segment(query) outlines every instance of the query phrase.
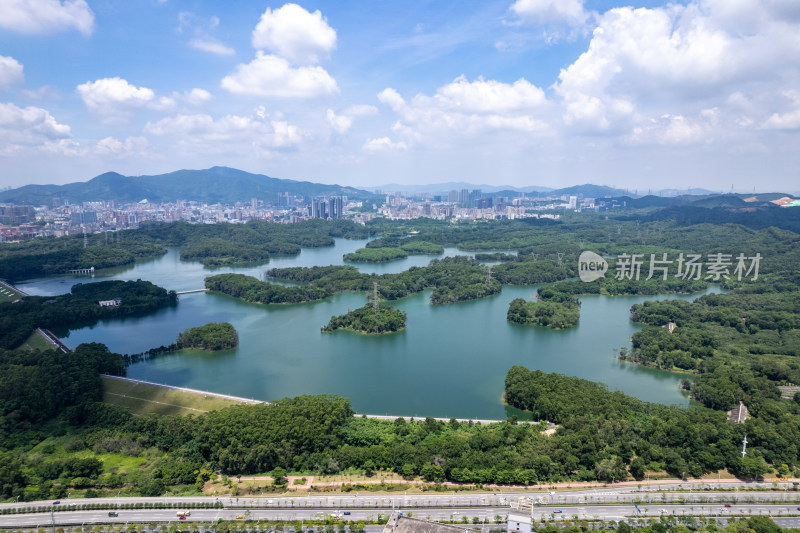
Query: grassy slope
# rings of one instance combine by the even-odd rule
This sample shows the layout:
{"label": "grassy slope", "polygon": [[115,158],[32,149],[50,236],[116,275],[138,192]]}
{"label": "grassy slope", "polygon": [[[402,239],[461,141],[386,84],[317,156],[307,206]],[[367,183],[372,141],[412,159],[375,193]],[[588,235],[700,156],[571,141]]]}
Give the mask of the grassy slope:
{"label": "grassy slope", "polygon": [[34,331],[28,338],[19,348],[27,348],[33,350],[49,350],[54,348],[38,331]]}
{"label": "grassy slope", "polygon": [[197,414],[230,406],[238,403],[231,400],[195,393],[180,391],[154,385],[136,384],[103,377],[104,389],[103,402],[128,408],[133,414],[140,415],[151,413],[166,414]]}
{"label": "grassy slope", "polygon": [[12,291],[6,287],[0,284],[0,303],[14,301],[22,297],[22,296],[14,291]]}

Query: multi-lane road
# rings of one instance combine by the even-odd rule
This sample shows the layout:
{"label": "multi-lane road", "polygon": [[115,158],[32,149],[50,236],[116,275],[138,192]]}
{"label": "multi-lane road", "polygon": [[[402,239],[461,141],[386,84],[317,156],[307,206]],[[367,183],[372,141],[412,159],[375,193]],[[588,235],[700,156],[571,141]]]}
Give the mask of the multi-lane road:
{"label": "multi-lane road", "polygon": [[[0,515],[0,526],[14,528],[56,525],[60,526],[105,523],[179,522],[175,509],[128,509],[123,507],[163,505],[184,506],[192,512],[186,522],[213,522],[217,520],[251,520],[316,521],[334,515],[346,520],[375,520],[399,509],[416,517],[433,520],[456,521],[505,522],[511,502],[523,497],[534,499],[533,515],[535,520],[614,520],[674,516],[702,516],[719,518],[762,515],[780,519],[786,527],[800,527],[800,493],[791,482],[781,484],[695,483],[680,485],[670,483],[520,492],[415,494],[400,493],[392,495],[355,493],[326,496],[303,494],[239,498],[220,497],[101,498],[89,500],[62,500],[55,506],[53,501],[0,504],[0,508],[19,507],[35,508],[38,512]],[[88,502],[105,509],[99,510],[83,510],[79,507]],[[197,504],[214,504],[221,507],[211,509],[192,509]],[[118,508],[116,517],[109,516],[110,508]],[[728,490],[712,490],[721,486]]]}
{"label": "multi-lane road", "polygon": [[[797,505],[775,504],[734,505],[728,507],[717,505],[670,505],[638,504],[639,511],[632,505],[613,505],[537,506],[533,514],[534,520],[599,520],[603,521],[659,517],[663,515],[676,517],[697,516],[724,518],[758,515],[786,518],[800,516]],[[0,516],[1,526],[13,528],[51,526],[51,516],[56,526],[79,525],[99,523],[117,523],[182,522],[177,516],[176,510],[138,510],[119,510],[116,517],[109,517],[108,510],[72,511],[53,513],[35,513]],[[236,520],[241,516],[243,520],[286,521],[320,521],[333,514],[347,520],[375,521],[380,517],[387,518],[392,508],[378,510],[356,509],[345,515],[343,511],[324,508],[295,510],[278,510],[256,509],[193,509],[186,522],[214,522],[218,520]],[[404,512],[415,517],[437,521],[462,521],[464,516],[471,524],[476,517],[479,522],[493,522],[498,518],[505,523],[508,507],[486,507],[480,508],[454,507],[450,508],[427,508]],[[800,525],[800,517],[791,519]]]}

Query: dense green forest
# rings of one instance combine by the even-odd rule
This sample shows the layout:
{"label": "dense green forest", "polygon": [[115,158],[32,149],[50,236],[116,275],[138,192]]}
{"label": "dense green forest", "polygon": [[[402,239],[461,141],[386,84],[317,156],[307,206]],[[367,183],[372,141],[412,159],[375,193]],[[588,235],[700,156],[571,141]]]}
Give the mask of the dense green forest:
{"label": "dense green forest", "polygon": [[374,282],[378,284],[379,297],[389,300],[396,300],[432,287],[431,304],[441,304],[476,299],[501,292],[501,283],[490,276],[489,269],[473,259],[462,256],[435,259],[426,267],[413,267],[401,273],[376,275],[360,273],[356,268],[346,266],[312,267],[296,267],[268,270],[267,277],[305,283],[298,287],[285,287],[238,274],[222,274],[206,278],[206,288],[256,303],[297,303],[322,299],[340,292],[373,290]]}
{"label": "dense green forest", "polygon": [[[665,470],[673,474],[698,476],[725,468],[743,478],[753,478],[786,464],[786,473],[800,461],[797,445],[800,440],[800,402],[775,399],[769,407],[777,411],[766,416],[763,410],[743,424],[731,424],[724,412],[700,407],[681,408],[640,401],[618,391],[610,392],[604,385],[576,378],[517,367],[511,369],[506,378],[506,401],[511,405],[531,412],[536,416],[562,424],[556,434],[566,438],[564,452],[577,458],[581,468],[592,467],[584,460],[579,439],[577,448],[568,443],[578,436],[598,435],[605,446],[602,453],[593,457],[595,475],[600,479],[623,479],[629,475],[639,479],[647,471]],[[747,456],[741,457],[738,446],[746,432],[749,443]]]}
{"label": "dense green forest", "polygon": [[[102,318],[143,315],[164,307],[177,304],[177,297],[174,291],[168,291],[147,281],[128,281],[112,280],[92,283],[73,285],[69,294],[50,297],[28,296],[16,302],[8,302],[0,303],[0,348],[15,348],[25,341],[36,328],[62,328],[79,324],[88,325],[95,323]],[[121,298],[120,305],[113,307],[101,307],[98,302],[102,300],[111,300],[115,298]]]}
{"label": "dense green forest", "polygon": [[230,349],[236,347],[239,341],[237,332],[234,327],[228,322],[223,322],[219,323],[209,323],[199,327],[190,328],[179,334],[176,344],[180,348],[196,348],[209,351],[214,351]]}
{"label": "dense green forest", "polygon": [[[42,499],[61,497],[69,490],[89,495],[122,488],[129,494],[158,495],[167,490],[196,491],[218,468],[228,475],[266,473],[278,468],[293,472],[328,474],[341,472],[386,470],[435,482],[447,480],[474,483],[525,484],[569,480],[642,478],[647,471],[696,476],[726,468],[746,479],[767,474],[775,467],[789,475],[798,458],[800,404],[789,400],[780,418],[755,417],[742,424],[730,424],[724,413],[698,406],[687,409],[643,402],[589,381],[513,367],[506,378],[506,397],[509,403],[560,424],[554,435],[544,435],[542,425],[507,422],[484,425],[431,419],[385,421],[354,416],[348,400],[331,396],[303,396],[260,405],[242,405],[193,416],[159,415],[133,416],[122,408],[96,402],[102,395],[97,372],[114,372],[122,359],[100,345],[80,345],[73,354],[0,351],[0,458],[0,489],[4,498]],[[112,468],[126,457],[137,458],[138,467],[121,473]],[[739,455],[740,442],[746,431],[750,444],[745,459]]]}
{"label": "dense green forest", "polygon": [[345,314],[332,317],[328,324],[322,328],[322,332],[330,332],[340,329],[346,329],[367,334],[380,334],[400,331],[406,328],[406,313],[386,305],[378,305],[377,310],[373,304],[368,304],[360,308],[349,311]]}
{"label": "dense green forest", "polygon": [[0,248],[0,278],[8,279],[12,281],[52,274],[64,274],[73,269],[113,267],[133,263],[135,260],[165,254],[166,250],[162,244],[134,231],[120,231],[86,236],[88,246],[84,247],[83,236],[77,235],[55,238],[32,239],[15,243],[1,243]]}

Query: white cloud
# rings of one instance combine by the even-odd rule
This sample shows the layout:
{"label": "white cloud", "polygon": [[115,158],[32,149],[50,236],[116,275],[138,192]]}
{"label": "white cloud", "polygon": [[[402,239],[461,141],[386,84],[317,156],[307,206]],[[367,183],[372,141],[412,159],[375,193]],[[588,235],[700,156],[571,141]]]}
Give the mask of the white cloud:
{"label": "white cloud", "polygon": [[800,129],[800,92],[796,91],[788,91],[783,95],[794,103],[792,108],[783,113],[773,113],[764,123],[762,128],[766,129],[787,130]]}
{"label": "white cloud", "polygon": [[392,129],[406,136],[406,141],[411,144],[427,141],[441,143],[464,137],[478,137],[488,132],[507,132],[531,134],[540,134],[549,128],[544,118],[549,112],[546,98],[542,90],[523,79],[510,84],[481,78],[469,83],[462,75],[451,83],[439,88],[433,96],[418,94],[408,103],[395,89],[387,88],[377,95],[379,100],[390,107],[400,118]]}
{"label": "white cloud", "polygon": [[[664,114],[656,119],[651,119],[648,124],[634,127],[633,132],[627,139],[631,144],[647,144],[674,145],[695,144],[699,142],[707,141],[707,125],[700,122],[688,119],[681,115]],[[709,116],[705,118],[713,118]]]}
{"label": "white cloud", "polygon": [[516,0],[510,9],[523,20],[543,24],[554,23],[566,23],[572,26],[577,26],[585,23],[589,15],[584,9],[582,0]]}
{"label": "white cloud", "polygon": [[236,115],[227,115],[217,120],[207,114],[180,114],[149,123],[145,127],[145,133],[161,136],[170,136],[177,140],[177,144],[185,150],[200,153],[227,153],[231,151],[251,150],[256,148],[260,151],[285,150],[295,149],[307,136],[305,132],[283,120],[280,116],[269,117],[262,108],[258,108],[250,118]]}
{"label": "white cloud", "polygon": [[377,108],[370,105],[354,105],[345,109],[339,114],[335,113],[331,108],[327,110],[326,116],[330,125],[337,133],[342,134],[347,132],[353,124],[355,117],[376,114]]}
{"label": "white cloud", "polygon": [[173,99],[181,100],[191,105],[199,106],[207,103],[211,101],[212,95],[206,90],[198,88],[194,88],[189,91],[182,93],[173,93]]}
{"label": "white cloud", "polygon": [[296,4],[288,3],[279,8],[274,10],[267,8],[253,32],[252,41],[254,48],[261,50],[268,50],[296,64],[313,64],[319,62],[321,58],[327,57],[336,45],[336,32],[329,26],[319,10],[311,13]]}
{"label": "white cloud", "polygon": [[328,109],[326,114],[328,121],[333,129],[338,133],[343,134],[349,130],[353,123],[353,117],[345,115],[337,115],[332,109]]}
{"label": "white cloud", "polygon": [[90,111],[110,120],[125,118],[131,110],[145,108],[149,109],[162,110],[170,109],[176,104],[172,98],[164,97],[157,97],[151,89],[144,87],[137,87],[118,77],[101,79],[79,85],[77,90],[87,107]]}
{"label": "white cloud", "polygon": [[141,136],[137,137],[127,137],[124,142],[112,137],[107,137],[97,142],[94,148],[94,152],[99,155],[114,155],[119,157],[140,156],[144,154],[149,144],[146,138]]}
{"label": "white cloud", "polygon": [[[722,113],[731,112],[742,113],[740,108],[726,108],[726,99],[734,93],[750,93],[750,101],[765,103],[788,87],[796,86],[799,80],[796,57],[800,57],[800,16],[786,19],[787,5],[779,0],[764,2],[756,0],[701,0],[686,5],[672,4],[654,9],[624,7],[614,8],[599,16],[589,47],[574,63],[562,70],[554,89],[562,99],[564,123],[581,132],[605,132],[624,135],[635,127],[647,132],[651,129],[650,118],[668,116],[676,131],[680,129],[678,117],[692,116],[705,107],[718,107]],[[736,121],[740,125],[755,123],[751,116],[739,116]]]}
{"label": "white cloud", "polygon": [[336,93],[340,90],[334,79],[322,67],[316,66],[291,67],[285,59],[272,55],[265,55],[259,50],[255,59],[247,64],[240,64],[234,73],[222,79],[221,86],[232,93],[266,97],[303,98],[312,98]]}
{"label": "white cloud", "polygon": [[185,31],[195,36],[188,43],[190,47],[217,55],[224,56],[235,54],[235,50],[216,39],[212,34],[219,25],[220,21],[218,17],[212,16],[208,19],[196,16],[193,12],[181,11],[178,15],[178,32],[182,33]]}
{"label": "white cloud", "polygon": [[194,38],[188,44],[193,48],[214,54],[223,56],[228,55],[234,55],[235,53],[234,49],[212,38]]}
{"label": "white cloud", "polygon": [[10,154],[26,149],[54,151],[64,151],[71,143],[71,131],[68,125],[60,124],[46,109],[35,107],[29,107],[21,108],[11,103],[0,103],[0,154]]}
{"label": "white cloud", "polygon": [[434,98],[438,100],[443,108],[458,109],[469,112],[504,112],[537,107],[546,101],[544,91],[522,78],[510,85],[493,80],[484,80],[481,76],[475,82],[470,82],[462,75],[451,83],[440,88]]}
{"label": "white cloud", "polygon": [[387,137],[369,139],[362,147],[364,151],[376,153],[377,152],[381,152],[402,151],[407,149],[405,142],[393,142]]}
{"label": "white cloud", "polygon": [[10,31],[28,34],[44,34],[73,29],[77,30],[86,36],[92,33],[94,25],[94,14],[85,0],[3,0],[0,4],[0,27]]}
{"label": "white cloud", "polygon": [[21,82],[24,80],[23,67],[15,58],[0,55],[0,89],[7,87],[12,84]]}

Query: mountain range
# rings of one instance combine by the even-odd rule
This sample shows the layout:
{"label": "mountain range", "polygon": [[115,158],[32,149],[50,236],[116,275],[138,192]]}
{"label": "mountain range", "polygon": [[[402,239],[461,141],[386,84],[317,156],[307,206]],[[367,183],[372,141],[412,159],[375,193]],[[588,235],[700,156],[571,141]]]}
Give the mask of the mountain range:
{"label": "mountain range", "polygon": [[[622,189],[599,185],[585,184],[556,189],[539,186],[516,187],[455,182],[421,185],[389,184],[367,190],[352,187],[276,178],[226,167],[218,166],[201,170],[181,170],[159,175],[125,176],[115,172],[107,172],[84,182],[76,182],[63,185],[29,185],[0,192],[0,203],[11,203],[19,205],[51,205],[54,198],[73,204],[90,201],[115,201],[121,203],[138,202],[145,200],[156,203],[173,202],[180,200],[230,204],[249,201],[254,198],[267,203],[278,204],[278,195],[284,193],[307,198],[317,196],[346,196],[350,199],[376,201],[380,198],[375,191],[412,193],[445,194],[450,190],[480,189],[485,196],[514,197],[524,194],[528,197],[550,197],[577,196],[581,198],[615,198],[623,205],[643,207],[682,205],[703,199],[702,192],[713,198],[724,196],[729,203],[744,204],[745,195],[723,195],[702,189],[690,189],[691,195],[677,189],[658,191],[657,195],[638,196]],[[759,201],[767,201],[782,196],[758,194]],[[704,200],[712,206],[718,206],[719,200]]]}
{"label": "mountain range", "polygon": [[376,197],[367,191],[350,187],[274,178],[226,167],[214,167],[203,170],[182,170],[160,175],[124,176],[115,172],[104,173],[85,182],[78,182],[62,185],[28,185],[15,189],[0,192],[0,202],[28,205],[50,205],[54,197],[72,204],[89,201],[139,202],[146,199],[151,202],[172,202],[179,200],[232,204],[239,202],[249,202],[251,197],[277,204],[279,194],[287,192],[291,195],[304,196],[346,196],[351,199],[367,200]]}

